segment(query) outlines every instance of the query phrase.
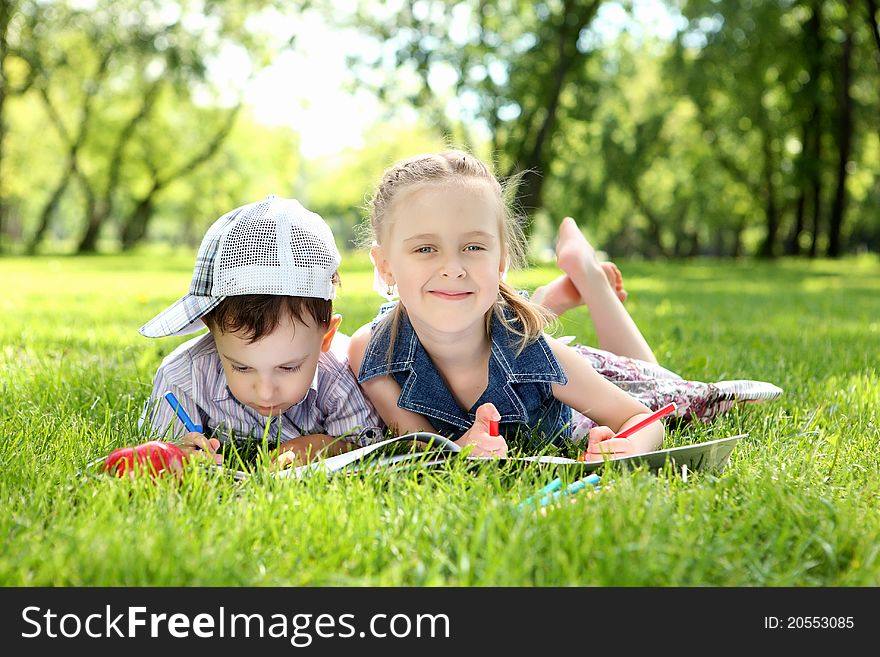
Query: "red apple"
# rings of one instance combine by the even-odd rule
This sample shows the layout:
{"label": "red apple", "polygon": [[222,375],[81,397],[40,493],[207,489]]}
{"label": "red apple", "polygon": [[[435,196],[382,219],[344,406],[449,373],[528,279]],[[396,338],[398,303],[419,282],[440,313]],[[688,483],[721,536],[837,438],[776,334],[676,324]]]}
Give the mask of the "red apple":
{"label": "red apple", "polygon": [[125,475],[134,476],[136,472],[148,473],[152,478],[167,472],[179,474],[183,467],[184,455],[181,449],[177,446],[169,443],[158,441],[150,441],[134,447],[126,447],[117,449],[110,453],[106,459],[103,468],[105,472],[111,472],[120,477]]}

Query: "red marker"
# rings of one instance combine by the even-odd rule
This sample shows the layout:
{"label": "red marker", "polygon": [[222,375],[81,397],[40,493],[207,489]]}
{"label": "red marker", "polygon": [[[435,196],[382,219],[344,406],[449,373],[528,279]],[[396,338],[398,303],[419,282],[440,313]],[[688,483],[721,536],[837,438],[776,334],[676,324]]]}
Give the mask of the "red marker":
{"label": "red marker", "polygon": [[[672,413],[676,410],[676,404],[671,402],[650,415],[636,424],[608,438],[626,438],[638,431],[658,420]],[[588,459],[588,452],[584,452],[577,460],[584,461]]]}
{"label": "red marker", "polygon": [[499,429],[499,420],[489,420],[489,436],[500,436]]}

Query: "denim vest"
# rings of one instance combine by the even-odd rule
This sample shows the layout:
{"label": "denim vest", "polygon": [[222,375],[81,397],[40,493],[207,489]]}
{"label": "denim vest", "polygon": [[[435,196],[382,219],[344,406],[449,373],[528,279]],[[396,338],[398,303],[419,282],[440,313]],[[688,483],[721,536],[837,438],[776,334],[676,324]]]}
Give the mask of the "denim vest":
{"label": "denim vest", "polygon": [[379,375],[392,375],[402,389],[397,406],[421,414],[428,418],[438,433],[457,439],[471,427],[475,419],[475,410],[484,403],[492,402],[501,416],[499,431],[508,440],[517,436],[530,442],[534,431],[542,443],[554,443],[561,446],[570,433],[571,409],[553,396],[551,383],[566,384],[568,379],[542,335],[517,355],[516,350],[517,336],[512,334],[493,315],[491,325],[491,352],[488,365],[488,386],[471,409],[464,411],[455,399],[424,349],[403,308],[401,313],[392,358],[388,359],[389,323],[382,316],[394,307],[394,302],[383,306],[373,325],[373,331],[360,368],[358,380],[361,384]]}

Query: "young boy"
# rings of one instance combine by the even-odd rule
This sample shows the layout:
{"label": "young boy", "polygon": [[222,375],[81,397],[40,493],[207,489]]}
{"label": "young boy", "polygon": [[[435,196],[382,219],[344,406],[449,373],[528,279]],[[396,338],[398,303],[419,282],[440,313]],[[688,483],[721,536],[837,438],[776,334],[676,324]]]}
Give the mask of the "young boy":
{"label": "young boy", "polygon": [[146,337],[185,335],[207,326],[210,332],[181,344],[163,360],[154,378],[152,392],[140,421],[154,437],[179,436],[184,426],[162,397],[170,390],[193,420],[202,425],[204,433],[186,432],[180,446],[189,456],[197,447],[212,455],[217,464],[223,460],[218,452],[221,442],[248,437],[261,442],[268,423],[268,440],[286,453],[284,459],[339,453],[382,437],[380,417],[362,393],[347,363],[347,337],[336,332],[342,317],[331,313],[340,259],[331,230],[319,215],[305,209],[298,201],[272,195],[261,201],[238,208],[220,217],[208,230],[199,249],[189,293],[141,327],[139,332]]}

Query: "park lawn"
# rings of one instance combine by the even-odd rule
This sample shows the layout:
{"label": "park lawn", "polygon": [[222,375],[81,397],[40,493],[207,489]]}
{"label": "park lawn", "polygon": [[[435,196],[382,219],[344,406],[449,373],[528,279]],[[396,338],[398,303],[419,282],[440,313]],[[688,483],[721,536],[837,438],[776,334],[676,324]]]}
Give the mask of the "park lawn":
{"label": "park lawn", "polygon": [[[333,585],[422,585],[859,586],[880,584],[880,418],[880,265],[874,257],[839,261],[620,263],[631,295],[627,305],[663,364],[689,378],[707,381],[750,377],[779,384],[786,393],[775,402],[738,408],[711,423],[669,431],[664,447],[746,432],[724,473],[652,474],[644,470],[606,473],[601,490],[539,516],[519,511],[517,503],[556,475],[552,469],[504,468],[492,463],[470,471],[457,462],[431,471],[403,470],[367,477],[282,481],[262,474],[240,483],[200,467],[189,468],[182,483],[117,480],[92,474],[85,465],[117,447],[138,442],[137,420],[160,358],[186,338],[147,340],[136,328],[188,289],[193,254],[143,254],[131,256],[0,258],[3,321],[0,325],[0,586]],[[367,260],[361,256],[346,258],[337,306],[347,333],[371,318],[377,305]],[[585,311],[566,316],[558,332],[592,344],[594,337]],[[550,266],[513,274],[512,283],[530,289],[556,275]]]}

